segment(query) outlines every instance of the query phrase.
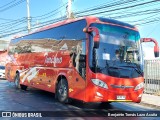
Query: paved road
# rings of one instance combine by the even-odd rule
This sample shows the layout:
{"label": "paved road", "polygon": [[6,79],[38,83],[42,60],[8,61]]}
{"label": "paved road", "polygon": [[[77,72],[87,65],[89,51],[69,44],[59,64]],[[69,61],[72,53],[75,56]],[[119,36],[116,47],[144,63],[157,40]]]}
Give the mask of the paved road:
{"label": "paved road", "polygon": [[[26,91],[15,89],[15,87],[13,83],[9,83],[8,81],[4,80],[0,80],[0,111],[21,111],[25,112],[26,111],[40,111],[38,112],[44,111],[48,111],[47,113],[51,112],[56,111],[57,113],[58,118],[54,118],[48,117],[48,119],[62,119],[61,116],[65,119],[75,119],[74,117],[78,116],[80,117],[76,119],[90,119],[90,116],[84,118],[84,117],[81,116],[86,116],[91,113],[91,116],[100,116],[106,112],[125,111],[153,111],[154,109],[147,107],[142,106],[134,103],[112,103],[109,105],[102,105],[99,103],[93,103],[83,104],[82,102],[74,100],[71,104],[65,104],[65,105],[58,102],[54,99],[54,95],[51,93],[31,88],[30,89]],[[136,120],[140,119],[157,120],[159,119],[155,117],[154,118],[150,117],[149,118],[139,117],[128,117],[125,119],[132,119]],[[2,118],[6,120],[11,120],[13,119],[17,120],[17,118]],[[70,118],[64,115],[69,114],[75,116]],[[91,119],[100,119],[96,117],[95,117]],[[124,119],[123,117],[118,118],[121,119],[125,120]],[[108,117],[108,119],[113,119],[110,117]],[[27,119],[31,120],[31,117]],[[57,112],[57,111],[59,111],[61,112]],[[40,119],[45,119],[43,118],[42,118]],[[0,120],[2,119],[1,117]]]}

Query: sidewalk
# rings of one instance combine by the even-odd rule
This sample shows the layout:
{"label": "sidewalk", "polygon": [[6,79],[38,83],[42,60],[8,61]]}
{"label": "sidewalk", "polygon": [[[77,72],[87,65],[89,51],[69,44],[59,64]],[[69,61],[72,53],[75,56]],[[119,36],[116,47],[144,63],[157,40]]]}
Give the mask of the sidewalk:
{"label": "sidewalk", "polygon": [[153,95],[147,94],[143,94],[142,97],[141,103],[140,104],[149,106],[150,107],[155,108],[160,110],[160,96]]}

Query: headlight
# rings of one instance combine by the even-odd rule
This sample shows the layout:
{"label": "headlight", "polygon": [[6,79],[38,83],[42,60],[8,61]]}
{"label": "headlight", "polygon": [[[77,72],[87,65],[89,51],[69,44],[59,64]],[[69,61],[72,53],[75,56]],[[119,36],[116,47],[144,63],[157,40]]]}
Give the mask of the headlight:
{"label": "headlight", "polygon": [[108,89],[108,87],[106,83],[98,79],[91,79],[94,84],[98,86],[103,88]]}
{"label": "headlight", "polygon": [[134,91],[135,89],[135,91],[140,89],[144,87],[144,83],[143,82],[139,84],[135,87]]}

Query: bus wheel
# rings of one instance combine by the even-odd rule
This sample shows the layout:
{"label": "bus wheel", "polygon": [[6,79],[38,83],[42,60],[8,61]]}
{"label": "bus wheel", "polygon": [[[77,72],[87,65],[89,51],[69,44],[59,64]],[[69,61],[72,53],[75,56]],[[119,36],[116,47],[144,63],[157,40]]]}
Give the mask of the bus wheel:
{"label": "bus wheel", "polygon": [[109,106],[110,104],[110,102],[101,102],[100,105],[104,107],[105,106]]}
{"label": "bus wheel", "polygon": [[19,73],[16,73],[15,80],[14,78],[15,87],[19,89],[20,87],[20,80]]}
{"label": "bus wheel", "polygon": [[68,84],[66,80],[65,79],[61,79],[58,84],[57,86],[56,95],[57,98],[59,102],[64,103],[68,103]]}
{"label": "bus wheel", "polygon": [[19,73],[16,73],[15,79],[14,83],[15,81],[15,87],[19,89],[21,88],[22,90],[26,90],[27,88],[27,86],[20,84],[20,78]]}
{"label": "bus wheel", "polygon": [[21,89],[23,90],[27,90],[27,86],[25,85],[20,84]]}

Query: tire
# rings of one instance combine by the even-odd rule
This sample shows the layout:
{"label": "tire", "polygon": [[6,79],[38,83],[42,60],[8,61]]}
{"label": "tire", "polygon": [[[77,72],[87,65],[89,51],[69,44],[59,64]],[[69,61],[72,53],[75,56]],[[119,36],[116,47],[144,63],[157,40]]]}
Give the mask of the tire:
{"label": "tire", "polygon": [[15,82],[15,87],[18,89],[22,88],[20,89],[25,90],[27,89],[27,86],[20,84],[20,78],[19,73],[16,73],[15,79],[14,84]]}
{"label": "tire", "polygon": [[23,90],[27,90],[27,88],[28,86],[20,84],[20,88]]}
{"label": "tire", "polygon": [[59,102],[64,103],[68,103],[68,84],[66,79],[61,79],[58,84],[57,87],[56,94],[56,98],[57,98]]}
{"label": "tire", "polygon": [[101,102],[100,105],[103,106],[109,106],[110,104],[110,102]]}
{"label": "tire", "polygon": [[14,80],[15,86],[18,90],[20,87],[20,80],[19,73],[16,73],[15,79]]}

